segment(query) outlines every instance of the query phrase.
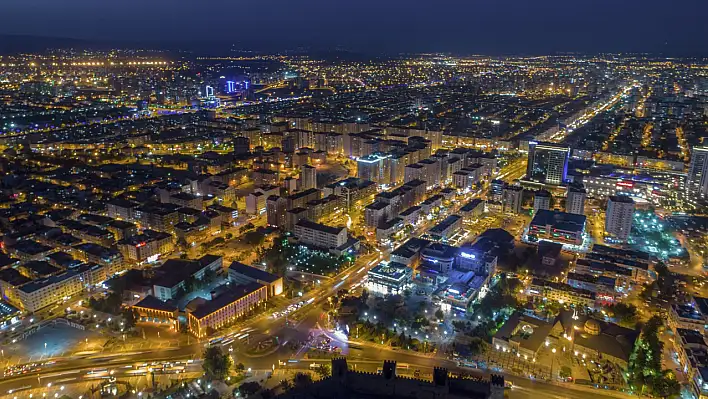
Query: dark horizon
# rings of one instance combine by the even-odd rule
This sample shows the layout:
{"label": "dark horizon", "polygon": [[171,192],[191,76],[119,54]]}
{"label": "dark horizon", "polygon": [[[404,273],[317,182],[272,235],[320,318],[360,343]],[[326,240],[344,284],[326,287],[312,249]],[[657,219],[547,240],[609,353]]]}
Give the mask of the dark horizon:
{"label": "dark horizon", "polygon": [[193,0],[98,2],[87,0],[68,0],[61,2],[46,0],[6,0],[4,6],[4,24],[0,29],[0,35],[17,35],[80,40],[95,43],[157,47],[194,46],[194,50],[213,51],[228,43],[237,43],[240,48],[261,51],[279,51],[301,47],[318,50],[339,49],[368,54],[415,52],[446,52],[458,54],[548,54],[572,52],[585,53],[647,53],[680,56],[708,55],[708,26],[701,23],[700,17],[708,12],[708,3],[691,0],[680,1],[681,5],[654,0],[628,0],[621,3],[603,0],[584,5],[555,0],[532,3],[518,0],[467,2],[451,0],[415,3],[396,0],[343,3],[321,0],[252,2],[238,4],[234,1],[212,0],[207,4]]}

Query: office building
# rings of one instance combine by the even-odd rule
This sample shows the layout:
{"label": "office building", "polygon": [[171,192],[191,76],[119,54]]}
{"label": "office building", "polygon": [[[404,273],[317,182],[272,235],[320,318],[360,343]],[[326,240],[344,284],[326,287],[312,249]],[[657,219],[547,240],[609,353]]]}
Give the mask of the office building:
{"label": "office building", "polygon": [[317,169],[311,165],[305,164],[300,167],[300,190],[317,189]]}
{"label": "office building", "polygon": [[412,269],[404,264],[393,262],[382,261],[368,272],[368,278],[366,286],[370,291],[385,294],[401,294],[405,288],[410,283],[412,276]]}
{"label": "office building", "polygon": [[567,193],[565,206],[566,212],[574,214],[584,215],[585,207],[585,203],[587,196],[586,190],[581,186],[573,185],[569,185]]}
{"label": "office building", "polygon": [[268,297],[279,295],[283,292],[283,278],[251,266],[235,261],[229,266],[228,273],[229,280],[236,285],[246,285],[250,283],[257,283],[267,287]]}
{"label": "office building", "polygon": [[610,196],[608,201],[605,224],[605,232],[617,240],[624,242],[628,240],[631,230],[635,207],[634,200],[628,196]]}
{"label": "office building", "polygon": [[215,255],[206,255],[196,260],[176,259],[168,259],[161,267],[150,270],[154,277],[152,279],[152,292],[153,296],[162,301],[174,299],[179,299],[179,292],[186,290],[186,281],[189,279],[202,280],[206,272],[210,271],[215,273],[219,272],[223,265],[223,258]]}
{"label": "office building", "polygon": [[146,295],[146,296],[130,307],[137,315],[141,322],[151,322],[161,324],[170,324],[172,328],[176,328],[178,324],[178,316],[179,310],[177,306],[171,303],[164,302],[151,295]]}
{"label": "office building", "polygon": [[568,162],[571,148],[555,144],[545,143],[529,142],[529,149],[526,179],[537,182],[555,185],[562,185],[567,179],[567,174]]}
{"label": "office building", "polygon": [[708,194],[708,147],[694,147],[692,150],[690,164],[686,180],[686,189],[688,198],[692,200],[701,199],[705,199]]}
{"label": "office building", "polygon": [[578,245],[582,244],[586,218],[585,216],[573,214],[552,210],[539,210],[535,215],[529,226],[528,238],[532,240],[540,240],[542,239],[557,242]]}
{"label": "office building", "polygon": [[249,284],[236,287],[207,301],[201,300],[193,310],[187,310],[187,321],[188,331],[197,337],[204,337],[221,328],[254,311],[258,305],[266,301],[268,297],[268,288],[258,283],[249,283]]}

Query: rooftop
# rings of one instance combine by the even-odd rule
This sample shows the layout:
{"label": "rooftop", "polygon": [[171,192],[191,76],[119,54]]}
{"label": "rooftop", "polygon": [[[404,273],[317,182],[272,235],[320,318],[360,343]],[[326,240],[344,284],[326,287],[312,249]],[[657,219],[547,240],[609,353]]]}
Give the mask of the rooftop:
{"label": "rooftop", "polygon": [[132,307],[137,307],[162,311],[170,312],[174,312],[179,309],[175,306],[162,301],[151,295],[147,295],[141,300]]}
{"label": "rooftop", "polygon": [[254,282],[249,284],[236,286],[229,291],[209,301],[207,301],[192,312],[192,315],[198,319],[201,319],[235,302],[249,294],[254,293],[265,286]]}
{"label": "rooftop", "polygon": [[609,197],[609,200],[613,202],[623,203],[632,204],[634,203],[634,201],[631,197],[624,195],[615,195]]}
{"label": "rooftop", "polygon": [[254,267],[243,264],[244,263],[233,261],[229,267],[229,269],[255,280],[266,281],[264,282],[272,283],[282,278],[278,276],[259,269]]}
{"label": "rooftop", "polygon": [[296,226],[299,226],[305,228],[321,231],[330,234],[338,234],[347,228],[341,227],[334,227],[318,223],[313,222],[306,219],[298,221]]}
{"label": "rooftop", "polygon": [[574,214],[553,210],[539,210],[536,214],[531,222],[531,226],[551,226],[551,228],[564,231],[577,232],[582,232],[584,228],[586,219],[585,215]]}

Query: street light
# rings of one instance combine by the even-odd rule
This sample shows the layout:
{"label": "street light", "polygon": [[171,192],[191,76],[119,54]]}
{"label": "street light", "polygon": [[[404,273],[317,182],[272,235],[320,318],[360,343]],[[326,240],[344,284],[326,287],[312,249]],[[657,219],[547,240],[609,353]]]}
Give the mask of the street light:
{"label": "street light", "polygon": [[553,367],[555,359],[556,349],[557,348],[552,348],[553,357],[552,360],[550,371],[550,375],[551,381],[554,381],[553,374]]}

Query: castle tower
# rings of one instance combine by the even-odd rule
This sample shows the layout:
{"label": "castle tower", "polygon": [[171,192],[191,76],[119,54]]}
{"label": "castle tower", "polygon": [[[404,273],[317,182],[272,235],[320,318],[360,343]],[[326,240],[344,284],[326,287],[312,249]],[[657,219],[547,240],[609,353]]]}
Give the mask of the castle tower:
{"label": "castle tower", "polygon": [[492,374],[490,377],[490,392],[489,399],[504,399],[505,382],[504,377],[505,376]]}
{"label": "castle tower", "polygon": [[396,361],[385,360],[383,366],[383,374],[385,379],[388,380],[392,380],[396,375]]}
{"label": "castle tower", "polygon": [[448,370],[445,368],[435,367],[433,371],[433,384],[437,386],[447,386],[448,384]]}

